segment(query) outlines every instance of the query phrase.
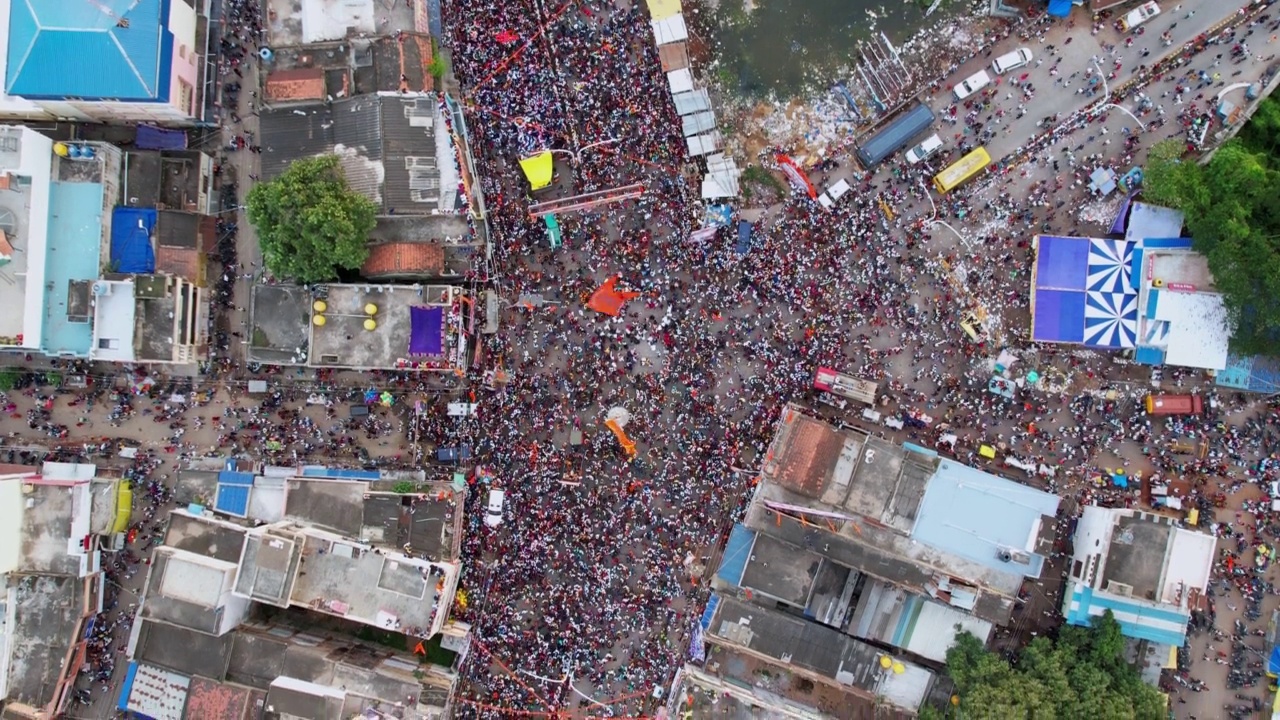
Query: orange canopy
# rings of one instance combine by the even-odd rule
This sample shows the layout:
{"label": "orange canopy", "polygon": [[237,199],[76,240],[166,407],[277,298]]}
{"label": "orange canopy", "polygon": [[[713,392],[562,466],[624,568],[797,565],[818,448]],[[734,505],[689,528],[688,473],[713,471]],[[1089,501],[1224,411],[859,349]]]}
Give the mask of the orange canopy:
{"label": "orange canopy", "polygon": [[624,303],[629,300],[640,296],[639,292],[617,290],[615,286],[619,278],[617,274],[607,280],[593,292],[587,304],[589,308],[598,312],[612,316],[618,316]]}

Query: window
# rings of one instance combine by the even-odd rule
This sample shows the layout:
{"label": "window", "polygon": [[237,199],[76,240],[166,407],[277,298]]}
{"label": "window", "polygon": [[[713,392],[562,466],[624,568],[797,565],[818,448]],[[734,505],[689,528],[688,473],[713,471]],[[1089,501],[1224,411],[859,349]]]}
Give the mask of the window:
{"label": "window", "polygon": [[185,45],[180,43],[178,46],[178,55],[180,59],[186,59],[187,49]]}
{"label": "window", "polygon": [[178,108],[188,115],[194,115],[194,90],[192,86],[184,80],[178,79],[179,87]]}
{"label": "window", "polygon": [[98,348],[104,350],[109,350],[118,349],[120,346],[118,339],[110,338],[100,338],[98,342]]}

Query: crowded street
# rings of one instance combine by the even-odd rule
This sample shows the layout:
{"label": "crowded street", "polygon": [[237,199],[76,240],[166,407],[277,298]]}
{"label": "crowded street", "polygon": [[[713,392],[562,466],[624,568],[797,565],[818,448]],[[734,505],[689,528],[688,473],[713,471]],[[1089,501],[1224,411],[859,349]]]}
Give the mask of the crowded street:
{"label": "crowded street", "polygon": [[[1070,22],[1033,19],[1007,28],[963,65],[938,69],[920,99],[934,110],[946,149],[915,165],[898,156],[868,171],[849,152],[810,171],[819,190],[845,178],[854,190],[828,210],[801,193],[758,211],[746,253],[736,250],[728,229],[695,241],[704,211],[643,7],[597,0],[548,6],[534,0],[445,2],[445,32],[477,157],[495,252],[466,278],[506,298],[499,334],[484,337],[483,364],[460,378],[249,366],[242,351],[248,287],[260,278],[260,255],[242,213],[220,218],[214,355],[201,378],[167,378],[158,370],[12,357],[20,381],[3,396],[8,463],[81,460],[118,471],[136,490],[129,543],[106,563],[108,591],[78,688],[72,717],[111,717],[137,598],[168,510],[196,500],[173,492],[178,471],[195,458],[244,457],[282,466],[322,462],[338,467],[436,470],[437,448],[473,447],[461,583],[470,600],[454,614],[473,628],[453,711],[458,718],[641,717],[661,708],[707,600],[714,559],[745,508],[784,405],[795,401],[831,420],[925,447],[1066,497],[1057,551],[1041,578],[1025,586],[1036,608],[997,633],[996,647],[1011,651],[1059,625],[1072,516],[1082,504],[1147,508],[1151,493],[1108,482],[1117,468],[1134,477],[1185,479],[1202,526],[1220,539],[1212,596],[1163,685],[1176,718],[1227,717],[1225,706],[1270,696],[1257,664],[1270,653],[1280,578],[1254,555],[1280,539],[1268,486],[1279,474],[1280,421],[1268,398],[1221,391],[1203,374],[1166,367],[1159,375],[1101,350],[1030,342],[1029,298],[1033,235],[1044,232],[1102,237],[1112,221],[1090,215],[1089,175],[1101,166],[1123,174],[1162,139],[1183,138],[1228,84],[1272,81],[1279,19],[1265,4],[1204,6],[1196,13],[1169,8],[1135,39],[1077,8]],[[225,78],[223,204],[234,213],[258,170],[252,146],[257,96],[240,94],[255,78],[262,15],[252,0],[230,2],[219,77]],[[561,215],[564,246],[551,249],[517,162],[545,146],[565,151],[558,186],[584,193],[641,183],[643,196]],[[812,387],[819,366],[879,383],[878,417],[915,420],[891,426],[831,403]],[[953,82],[1024,44],[1037,60],[968,100],[955,100]],[[929,189],[935,173],[981,144],[992,154],[994,169],[944,198]],[[1052,381],[1006,397],[989,391],[991,369],[1003,352]],[[1140,402],[1152,390],[1203,394],[1206,412],[1197,417],[1153,418]],[[615,318],[587,308],[590,293],[612,276],[637,294]],[[500,525],[482,523],[489,487],[507,491]],[[1048,472],[1025,472],[979,453],[984,445]],[[447,417],[447,403],[465,397],[478,406],[473,417]],[[630,451],[605,423],[624,416]],[[960,323],[981,314],[982,334],[971,338]],[[72,375],[87,378],[83,390],[56,381]],[[396,396],[394,405],[368,401],[382,391]],[[840,717],[872,717],[873,710],[855,707]],[[510,378],[501,386],[485,377],[497,368]]]}

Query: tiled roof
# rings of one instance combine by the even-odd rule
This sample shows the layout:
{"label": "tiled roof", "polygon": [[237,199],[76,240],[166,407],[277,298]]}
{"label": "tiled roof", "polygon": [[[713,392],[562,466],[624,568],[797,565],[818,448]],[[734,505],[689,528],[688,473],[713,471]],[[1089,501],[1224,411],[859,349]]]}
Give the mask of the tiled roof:
{"label": "tiled roof", "polygon": [[249,688],[233,686],[202,678],[192,678],[186,706],[186,716],[192,718],[200,718],[204,720],[240,720],[246,716],[252,694]]}
{"label": "tiled roof", "polygon": [[361,274],[368,278],[399,276],[439,276],[443,270],[444,262],[444,252],[442,247],[435,243],[407,242],[390,242],[372,246],[368,259],[361,268]]}
{"label": "tiled roof", "polygon": [[791,426],[787,432],[784,441],[775,449],[776,455],[772,460],[777,463],[776,482],[800,494],[816,498],[821,496],[844,444],[844,439],[839,431],[822,421],[796,412],[787,424]]}
{"label": "tiled roof", "polygon": [[200,259],[202,254],[197,249],[166,246],[161,245],[156,251],[156,272],[164,273],[182,278],[197,284],[202,284]]}
{"label": "tiled roof", "polygon": [[90,2],[68,2],[64,0],[11,0],[5,88],[10,95],[38,98],[66,98],[140,100],[168,99],[168,78],[161,78],[162,56],[173,53],[173,38],[165,26],[166,3],[162,0],[94,0]]}
{"label": "tiled roof", "polygon": [[326,95],[325,72],[323,68],[300,68],[270,73],[267,77],[265,91],[267,98],[274,100],[310,100],[323,99]]}

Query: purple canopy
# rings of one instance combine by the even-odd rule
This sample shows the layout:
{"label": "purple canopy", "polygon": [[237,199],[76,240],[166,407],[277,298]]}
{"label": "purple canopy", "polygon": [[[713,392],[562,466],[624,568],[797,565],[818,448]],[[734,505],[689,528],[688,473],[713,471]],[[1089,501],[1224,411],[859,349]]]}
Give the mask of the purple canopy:
{"label": "purple canopy", "polygon": [[441,356],[443,349],[443,336],[442,331],[444,319],[444,309],[440,307],[432,307],[410,306],[411,320],[411,333],[408,350],[410,355]]}

